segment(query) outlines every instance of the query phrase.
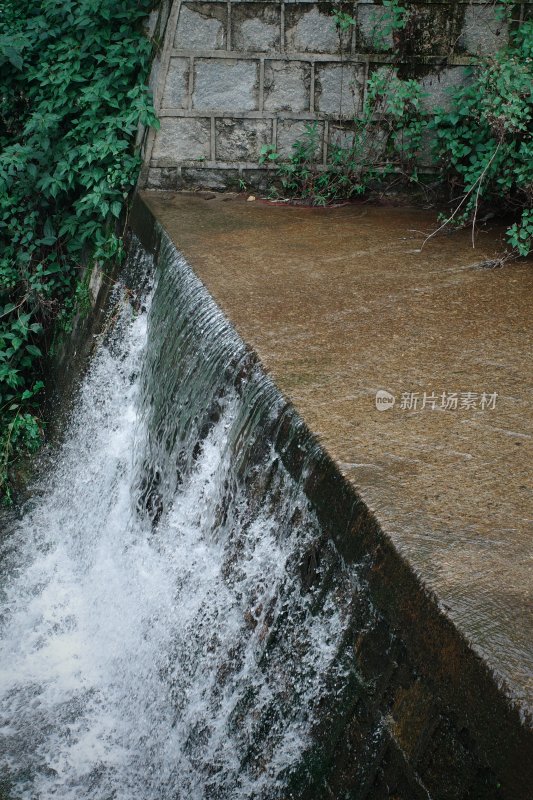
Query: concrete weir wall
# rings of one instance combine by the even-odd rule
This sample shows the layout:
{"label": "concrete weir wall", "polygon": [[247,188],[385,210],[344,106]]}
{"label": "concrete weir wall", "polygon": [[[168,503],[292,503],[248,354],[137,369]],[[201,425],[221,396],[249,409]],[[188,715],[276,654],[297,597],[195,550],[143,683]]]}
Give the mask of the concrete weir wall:
{"label": "concrete weir wall", "polygon": [[[391,13],[383,4],[365,1],[336,4],[307,0],[218,0],[187,2],[165,0],[153,15],[150,33],[161,44],[152,75],[152,87],[162,129],[150,133],[145,144],[145,164],[140,185],[147,188],[178,189],[190,186],[218,189],[238,187],[241,180],[249,186],[264,187],[266,171],[257,165],[262,145],[271,144],[282,154],[289,156],[293,142],[301,136],[306,122],[318,121],[320,139],[316,159],[327,165],[330,145],[341,141],[346,122],[360,111],[369,77],[375,69],[397,67],[402,75],[419,77],[426,91],[428,108],[447,103],[447,89],[463,83],[466,68],[477,56],[494,52],[506,41],[507,29],[496,14],[494,2],[465,2],[430,0],[419,3],[403,2],[411,13],[405,30],[390,33]],[[336,7],[351,15],[358,23],[340,37],[333,23],[332,13]],[[518,5],[518,20],[526,7]]]}
{"label": "concrete weir wall", "polygon": [[[490,617],[491,595],[485,588],[481,599],[488,607],[482,640],[486,651],[481,657],[451,617],[450,597],[429,589],[427,572],[403,555],[379,518],[366,502],[358,486],[342,474],[339,449],[333,459],[326,453],[323,429],[322,441],[314,436],[300,412],[304,409],[303,394],[293,407],[284,393],[279,408],[285,409],[264,430],[285,469],[302,489],[319,523],[322,534],[309,549],[299,567],[305,586],[316,580],[322,591],[340,574],[338,557],[358,571],[358,589],[351,606],[352,622],[345,638],[350,650],[350,680],[345,692],[338,684],[338,704],[328,703],[313,729],[313,746],[285,800],[531,800],[533,730],[492,667],[488,654],[497,629]],[[185,193],[171,197],[161,192],[143,192],[136,196],[129,222],[146,249],[157,257],[164,230],[239,333],[245,334],[251,364],[264,366],[278,383],[284,370],[271,345],[260,334],[266,318],[278,341],[278,351],[287,348],[297,357],[289,363],[299,382],[313,385],[308,361],[299,363],[290,329],[294,324],[279,305],[275,313],[261,287],[269,283],[269,296],[279,296],[279,251],[293,252],[280,280],[292,284],[295,248],[285,209],[202,193]],[[427,536],[417,537],[418,546],[440,564],[438,536],[428,520]],[[323,251],[301,259],[305,270],[319,283]],[[283,245],[268,252],[268,260],[256,258],[274,229]],[[307,230],[320,223],[320,212],[307,212]],[[308,283],[301,295],[289,294],[291,306],[311,292]],[[257,314],[252,296],[258,293],[266,315]],[[338,426],[342,412],[332,404],[327,409]],[[338,209],[353,226],[355,208]],[[486,544],[493,549],[498,535],[496,526]],[[461,528],[461,508],[454,508],[455,524]],[[366,464],[376,455],[358,450]],[[239,252],[247,254],[248,271],[239,260]],[[251,306],[246,315],[236,313],[236,306]],[[408,508],[414,500],[409,491],[402,499]],[[427,525],[423,503],[416,514]],[[463,590],[459,603],[472,606]],[[260,264],[260,278],[254,283],[254,268]],[[340,351],[330,351],[327,358],[335,361]],[[459,539],[448,538],[448,547],[458,545]],[[253,321],[250,328],[243,326],[245,316]],[[445,498],[453,505],[453,488]],[[293,326],[299,338],[305,328]],[[232,306],[228,301],[229,293],[238,302]],[[311,402],[320,404],[319,390]],[[318,340],[309,341],[311,351]],[[351,414],[357,406],[350,400]],[[385,435],[392,441],[392,428]],[[503,604],[497,615],[506,613]],[[501,605],[505,595],[496,596]]]}

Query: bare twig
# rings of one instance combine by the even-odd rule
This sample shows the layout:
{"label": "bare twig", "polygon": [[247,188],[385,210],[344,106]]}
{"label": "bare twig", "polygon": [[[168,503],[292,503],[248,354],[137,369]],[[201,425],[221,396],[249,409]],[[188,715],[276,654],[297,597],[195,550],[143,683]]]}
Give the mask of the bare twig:
{"label": "bare twig", "polygon": [[501,138],[491,158],[487,164],[481,175],[479,179],[479,183],[476,195],[474,214],[472,224],[472,244],[473,250],[475,247],[475,227],[477,216],[479,200],[480,190],[481,192],[482,181],[485,175],[492,163],[501,145],[502,141]]}
{"label": "bare twig", "polygon": [[19,309],[27,300],[29,295],[25,295],[19,304],[17,305],[12,309],[1,314],[0,315],[0,319],[11,314],[15,311]]}
{"label": "bare twig", "polygon": [[426,243],[435,236],[448,225],[455,217],[458,212],[477,186],[478,190],[476,196],[476,206],[473,224],[475,225],[475,221],[477,216],[477,207],[482,181],[488,169],[492,163],[501,145],[501,140],[497,146],[491,158],[480,175],[472,186],[464,196],[450,217],[445,220],[438,228],[426,237],[420,248],[421,251]]}

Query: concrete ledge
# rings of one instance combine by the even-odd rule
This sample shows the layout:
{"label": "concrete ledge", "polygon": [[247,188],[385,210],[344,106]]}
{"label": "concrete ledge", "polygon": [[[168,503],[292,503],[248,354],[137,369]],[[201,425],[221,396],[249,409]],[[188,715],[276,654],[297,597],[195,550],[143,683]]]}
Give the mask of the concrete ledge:
{"label": "concrete ledge", "polygon": [[[320,412],[320,384],[335,361],[332,333],[326,326],[324,339],[314,341],[299,324],[316,282],[324,312],[338,276],[345,275],[339,298],[351,296],[350,275],[368,261],[364,238],[359,241],[354,233],[361,228],[360,208],[320,212],[260,207],[219,196],[144,194],[136,199],[131,219],[133,227],[148,249],[157,250],[159,235],[154,220],[161,223],[250,346],[283,391],[293,401],[273,427],[277,451],[294,478],[306,475],[305,489],[325,531],[324,548],[332,540],[345,560],[364,565],[362,574],[378,616],[353,643],[355,662],[365,684],[354,688],[341,715],[329,720],[318,731],[320,771],[335,798],[349,791],[357,800],[388,798],[391,785],[400,800],[471,800],[528,800],[533,782],[531,718],[520,677],[514,687],[498,673],[497,657],[483,656],[477,636],[458,625],[452,597],[429,568],[420,565],[398,526],[408,527],[414,510],[420,524],[438,529],[438,519],[426,518],[427,509],[410,508],[421,499],[410,493],[396,517],[375,499],[389,497],[386,483],[378,479],[376,495],[370,495],[360,465],[344,463],[346,446],[320,431],[319,438],[311,433],[314,406]],[[326,253],[317,243],[328,238],[323,220],[335,220],[338,248],[328,266],[336,271],[327,287],[320,279]],[[463,271],[460,248],[447,268],[441,262],[439,287],[465,275],[469,286],[480,277]],[[448,502],[454,503],[454,524],[462,529],[465,512],[455,486]],[[303,775],[298,797],[317,800],[316,782],[305,789]],[[335,325],[336,316],[344,314],[341,307],[330,308],[320,325]],[[406,293],[406,272],[398,271],[395,292]],[[257,260],[252,246],[261,247],[265,235],[272,246]],[[439,543],[416,535],[417,546],[430,549]],[[294,349],[304,336],[305,346],[298,355],[284,339],[290,333]],[[332,401],[328,413],[340,425],[339,407]],[[303,229],[315,231],[312,250]],[[375,460],[376,452],[366,452],[359,460]],[[352,242],[352,263],[347,259],[346,242]],[[296,294],[293,282],[297,273],[303,277]],[[378,720],[380,733],[377,741],[370,740]],[[345,225],[348,238],[339,239],[340,225]],[[271,321],[265,329],[260,321],[264,313]],[[527,269],[515,275],[527,283]],[[382,272],[376,276],[377,286],[386,278]],[[427,341],[430,329],[418,333]],[[358,308],[365,303],[361,289]],[[463,590],[474,592],[474,583]],[[391,210],[384,212],[391,223]],[[279,279],[286,289],[279,292]],[[327,451],[336,450],[334,459]]]}

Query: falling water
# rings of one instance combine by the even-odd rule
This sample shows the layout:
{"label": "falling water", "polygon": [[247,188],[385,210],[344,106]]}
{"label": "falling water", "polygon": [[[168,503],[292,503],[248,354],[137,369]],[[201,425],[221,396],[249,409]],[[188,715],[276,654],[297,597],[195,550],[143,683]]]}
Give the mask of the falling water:
{"label": "falling water", "polygon": [[53,469],[35,489],[34,498],[3,540],[2,573],[3,606],[0,687],[0,761],[10,797],[71,800],[158,800],[297,797],[300,777],[317,768],[317,737],[327,712],[342,703],[352,678],[353,604],[362,602],[356,569],[347,567],[325,538],[302,487],[307,470],[304,452],[300,481],[287,474],[275,446],[277,430],[289,419],[293,437],[299,433],[297,420],[192,272],[164,236],[156,268],[137,243],[130,257],[130,273],[143,273],[155,284],[134,304],[129,291],[116,289],[108,326],[89,369]]}

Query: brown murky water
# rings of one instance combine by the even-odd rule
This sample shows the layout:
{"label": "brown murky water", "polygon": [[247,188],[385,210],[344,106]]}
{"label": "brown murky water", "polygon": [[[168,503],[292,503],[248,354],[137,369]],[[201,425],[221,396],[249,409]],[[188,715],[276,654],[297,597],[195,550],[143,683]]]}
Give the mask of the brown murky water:
{"label": "brown murky water", "polygon": [[[436,227],[434,214],[407,209],[352,206],[326,211],[270,206],[237,198],[146,192],[142,195],[243,337],[257,351],[265,367],[375,513],[382,526],[453,619],[522,705],[533,708],[533,616],[531,612],[533,505],[532,467],[532,426],[533,261],[515,262],[497,270],[473,266],[497,252],[501,231],[480,233],[473,251],[469,232],[434,238],[420,251],[423,238]],[[374,396],[382,388],[396,397],[393,409],[377,411]]]}

